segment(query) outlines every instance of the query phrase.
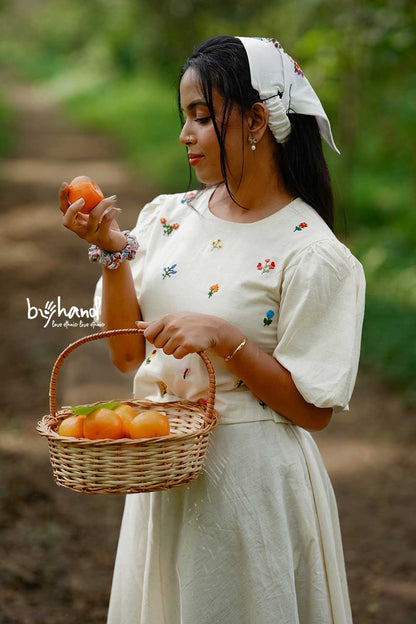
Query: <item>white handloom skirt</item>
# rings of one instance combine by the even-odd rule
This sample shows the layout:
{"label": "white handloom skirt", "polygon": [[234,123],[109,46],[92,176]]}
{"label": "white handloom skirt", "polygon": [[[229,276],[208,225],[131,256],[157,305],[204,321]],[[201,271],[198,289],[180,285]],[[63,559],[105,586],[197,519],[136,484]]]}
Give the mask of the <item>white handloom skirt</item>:
{"label": "white handloom skirt", "polygon": [[296,426],[271,420],[221,425],[212,433],[204,468],[197,480],[164,492],[128,495],[126,499],[112,585],[107,624],[352,624],[336,502],[331,484],[314,441],[308,432]]}

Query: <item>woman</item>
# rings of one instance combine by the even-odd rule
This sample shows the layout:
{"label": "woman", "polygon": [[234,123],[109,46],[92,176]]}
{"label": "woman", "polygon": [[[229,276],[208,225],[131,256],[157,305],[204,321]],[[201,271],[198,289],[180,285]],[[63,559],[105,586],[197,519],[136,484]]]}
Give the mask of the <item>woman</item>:
{"label": "woman", "polygon": [[[115,223],[114,197],[103,200],[87,218],[79,213],[83,200],[68,206],[66,184],[60,189],[64,225],[94,245],[89,256],[103,263],[103,275],[96,292],[102,295],[102,317],[106,328],[142,327],[145,339],[116,339],[109,344],[114,363],[123,371],[136,370],[135,397],[154,400],[199,399],[207,395],[207,374],[195,352],[206,350],[214,365],[217,379],[216,407],[223,420],[213,433],[204,471],[195,482],[161,493],[127,496],[115,568],[108,620],[109,624],[309,624],[350,623],[351,618],[336,505],[330,483],[309,430],[320,430],[329,423],[332,413],[347,410],[356,377],[363,314],[364,280],[361,266],[333,233],[333,200],[321,143],[321,136],[336,150],[326,114],[305,76],[276,40],[218,36],[197,48],[182,68],[179,95],[184,124],[179,138],[204,189],[196,193],[160,196],[142,209],[134,232],[122,234]],[[117,252],[131,260],[137,238],[139,251],[131,262],[121,262]]]}

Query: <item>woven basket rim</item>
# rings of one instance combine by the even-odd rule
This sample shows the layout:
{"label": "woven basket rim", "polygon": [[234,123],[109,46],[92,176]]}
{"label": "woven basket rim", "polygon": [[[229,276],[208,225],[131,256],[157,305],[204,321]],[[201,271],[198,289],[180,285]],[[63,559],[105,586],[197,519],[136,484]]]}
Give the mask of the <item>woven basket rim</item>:
{"label": "woven basket rim", "polygon": [[[187,433],[171,434],[157,437],[132,439],[127,437],[114,439],[104,438],[97,440],[93,440],[86,438],[77,438],[59,435],[54,429],[60,421],[68,415],[69,411],[69,406],[63,406],[54,416],[47,414],[38,421],[36,429],[39,434],[55,441],[83,446],[98,446],[109,445],[113,446],[119,444],[131,446],[136,445],[141,445],[145,446],[157,442],[175,442],[179,443],[210,432],[220,423],[220,414],[214,409],[208,422],[204,426]],[[203,399],[197,402],[187,401],[181,401],[158,403],[152,401],[142,400],[121,399],[120,403],[147,403],[163,411],[163,407],[168,408],[171,406],[177,407],[179,411],[187,408],[198,409],[206,422],[207,415],[204,409],[204,404]],[[85,407],[99,405],[103,402],[96,402],[91,404],[85,405]]]}

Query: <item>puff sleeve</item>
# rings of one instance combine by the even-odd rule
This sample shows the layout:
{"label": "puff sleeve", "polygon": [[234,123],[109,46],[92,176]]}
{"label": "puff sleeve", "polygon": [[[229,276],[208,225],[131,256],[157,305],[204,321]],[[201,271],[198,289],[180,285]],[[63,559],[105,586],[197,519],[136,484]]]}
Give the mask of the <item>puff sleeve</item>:
{"label": "puff sleeve", "polygon": [[290,373],[297,388],[306,401],[320,407],[331,407],[335,412],[347,410],[354,386],[358,367],[364,309],[365,281],[362,266],[344,245],[335,239],[315,242],[297,254],[285,271],[282,282],[280,309],[278,323],[278,343],[273,355]]}

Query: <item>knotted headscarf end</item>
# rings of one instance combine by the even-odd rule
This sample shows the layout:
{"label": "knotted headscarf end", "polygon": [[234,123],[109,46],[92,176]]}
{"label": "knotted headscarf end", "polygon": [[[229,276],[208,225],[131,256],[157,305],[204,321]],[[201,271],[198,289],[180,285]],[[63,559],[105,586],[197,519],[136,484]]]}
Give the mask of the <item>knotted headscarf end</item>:
{"label": "knotted headscarf end", "polygon": [[321,136],[335,152],[340,153],[333,139],[329,120],[317,95],[297,63],[286,53],[280,43],[274,39],[243,37],[238,37],[244,46],[248,57],[252,87],[258,91],[260,99],[268,109],[269,115],[269,127],[278,143],[286,143],[291,133],[291,124],[287,113],[294,113],[315,116]]}

